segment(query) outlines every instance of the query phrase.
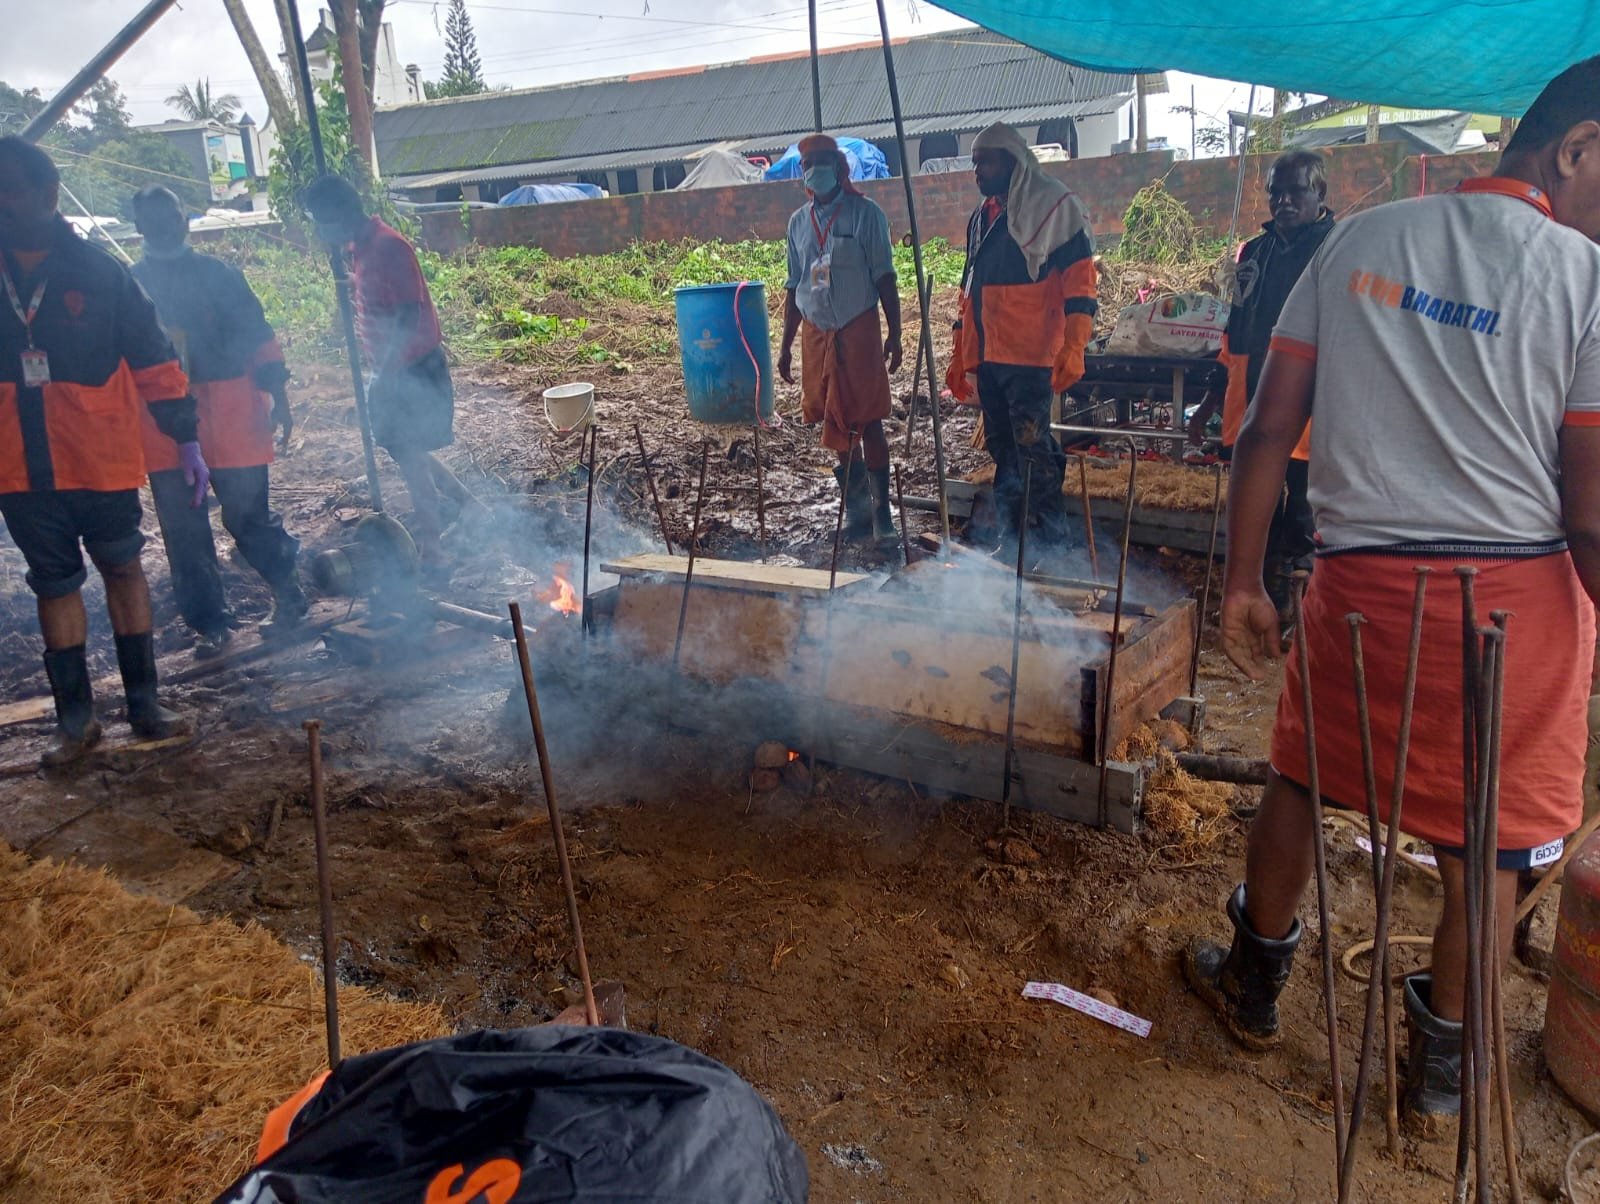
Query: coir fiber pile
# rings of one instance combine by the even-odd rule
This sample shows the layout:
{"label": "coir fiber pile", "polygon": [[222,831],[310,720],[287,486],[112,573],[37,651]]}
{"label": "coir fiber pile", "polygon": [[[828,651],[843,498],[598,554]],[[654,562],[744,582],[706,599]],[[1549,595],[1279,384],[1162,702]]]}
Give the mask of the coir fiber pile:
{"label": "coir fiber pile", "polygon": [[[209,1200],[249,1165],[265,1114],[325,1066],[320,983],[313,970],[263,929],[201,919],[190,911],[129,894],[105,873],[25,857],[0,844],[0,1202],[22,1204]],[[434,1007],[387,1001],[357,988],[340,991],[343,1049],[356,1053],[440,1035],[448,1028]]]}

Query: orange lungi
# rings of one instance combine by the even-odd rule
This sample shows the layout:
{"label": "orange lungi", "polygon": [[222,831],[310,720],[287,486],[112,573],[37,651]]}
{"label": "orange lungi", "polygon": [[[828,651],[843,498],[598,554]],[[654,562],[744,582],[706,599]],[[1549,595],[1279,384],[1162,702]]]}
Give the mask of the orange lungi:
{"label": "orange lungi", "polygon": [[[1347,613],[1359,612],[1368,620],[1361,630],[1370,708],[1380,815],[1387,822],[1417,564],[1430,565],[1401,827],[1416,837],[1447,846],[1463,846],[1462,598],[1453,558],[1350,553],[1320,557],[1305,598],[1305,616],[1321,792],[1328,801],[1365,812],[1366,801]],[[1505,680],[1498,844],[1502,850],[1530,849],[1571,834],[1580,824],[1595,616],[1566,552],[1530,558],[1474,561],[1477,624],[1488,625],[1492,610],[1512,611],[1505,643]],[[1289,657],[1272,736],[1271,763],[1280,775],[1303,786],[1308,781],[1298,651]]]}
{"label": "orange lungi", "polygon": [[891,397],[878,310],[875,306],[836,331],[823,330],[802,319],[801,327],[802,375],[802,420],[807,423],[823,422],[822,445],[834,451],[848,452],[866,424],[891,415]]}

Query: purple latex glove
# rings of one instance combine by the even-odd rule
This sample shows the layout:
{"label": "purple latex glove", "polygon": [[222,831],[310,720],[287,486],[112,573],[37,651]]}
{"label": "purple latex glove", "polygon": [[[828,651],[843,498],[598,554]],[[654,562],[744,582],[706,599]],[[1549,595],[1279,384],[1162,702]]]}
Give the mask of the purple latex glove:
{"label": "purple latex glove", "polygon": [[198,442],[187,442],[178,445],[180,465],[184,472],[185,483],[193,487],[194,491],[191,508],[198,508],[203,505],[210,480],[210,470],[206,464]]}

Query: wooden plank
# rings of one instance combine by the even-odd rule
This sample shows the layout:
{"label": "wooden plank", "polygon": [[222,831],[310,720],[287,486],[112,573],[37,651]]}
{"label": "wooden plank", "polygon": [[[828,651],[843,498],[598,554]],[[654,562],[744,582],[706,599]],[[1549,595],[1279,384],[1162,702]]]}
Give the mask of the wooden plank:
{"label": "wooden plank", "polygon": [[[826,570],[702,558],[697,558],[694,567],[695,586],[723,587],[765,592],[825,595],[829,592],[829,574]],[[688,562],[686,557],[647,553],[601,564],[601,570],[626,578],[651,575],[678,582],[684,579]],[[868,579],[865,574],[841,572],[837,574],[837,588],[843,589]]]}
{"label": "wooden plank", "polygon": [[[1188,599],[1175,603],[1138,633],[1137,638],[1119,652],[1108,741],[1114,751],[1133,729],[1146,720],[1159,716],[1163,709],[1187,692],[1189,661],[1192,647],[1195,601]],[[1082,696],[1091,704],[1085,707],[1085,719],[1093,717],[1092,735],[1086,744],[1088,758],[1098,757],[1099,705],[1105,682],[1107,664],[1102,661],[1083,669]]]}
{"label": "wooden plank", "polygon": [[[721,685],[749,677],[793,686],[804,672],[809,645],[803,637],[808,607],[803,595],[763,593],[701,585],[698,573],[690,594],[679,664],[682,673]],[[640,662],[652,662],[670,668],[683,594],[682,583],[625,577],[619,588],[614,617],[608,634],[612,652]]]}

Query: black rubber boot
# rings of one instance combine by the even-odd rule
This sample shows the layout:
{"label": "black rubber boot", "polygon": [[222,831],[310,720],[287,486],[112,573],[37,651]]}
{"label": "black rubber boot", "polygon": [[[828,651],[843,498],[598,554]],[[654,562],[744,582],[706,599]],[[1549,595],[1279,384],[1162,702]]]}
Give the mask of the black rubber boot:
{"label": "black rubber boot", "polygon": [[1460,1116],[1463,1025],[1435,1016],[1431,1011],[1432,974],[1415,974],[1404,979],[1404,998],[1409,1034],[1409,1051],[1403,1107],[1409,1125],[1428,1137],[1442,1136],[1447,1121]]}
{"label": "black rubber boot", "polygon": [[1244,909],[1245,887],[1241,883],[1227,901],[1226,912],[1236,932],[1230,949],[1199,939],[1191,944],[1183,956],[1184,974],[1195,991],[1218,1013],[1231,1035],[1246,1048],[1259,1051],[1274,1047],[1279,1041],[1279,1020],[1276,1002],[1288,978],[1304,926],[1296,919],[1288,935],[1280,940],[1265,939],[1250,928]]}
{"label": "black rubber boot", "polygon": [[871,533],[873,525],[872,500],[866,469],[862,463],[858,461],[850,465],[848,486],[846,490],[846,467],[842,465],[835,466],[834,475],[845,495],[844,536],[849,539],[859,539]]}
{"label": "black rubber boot", "polygon": [[290,635],[302,626],[309,609],[309,603],[298,581],[292,574],[287,581],[274,587],[274,598],[272,610],[269,616],[257,629],[264,640],[282,639]]}
{"label": "black rubber boot", "polygon": [[873,538],[880,543],[894,542],[899,538],[891,507],[890,484],[890,467],[868,470],[865,474],[869,484],[872,506],[871,520]]}
{"label": "black rubber boot", "polygon": [[82,758],[101,740],[102,730],[94,716],[92,686],[87,667],[85,646],[81,644],[69,648],[45,652],[43,657],[54,700],[58,722],[57,738],[41,757],[41,766],[48,769],[61,768]]}
{"label": "black rubber boot", "polygon": [[125,692],[128,721],[135,735],[143,739],[162,739],[187,733],[188,728],[183,719],[160,704],[157,695],[157,673],[152,634],[146,633],[138,635],[119,635],[115,637],[115,646]]}

